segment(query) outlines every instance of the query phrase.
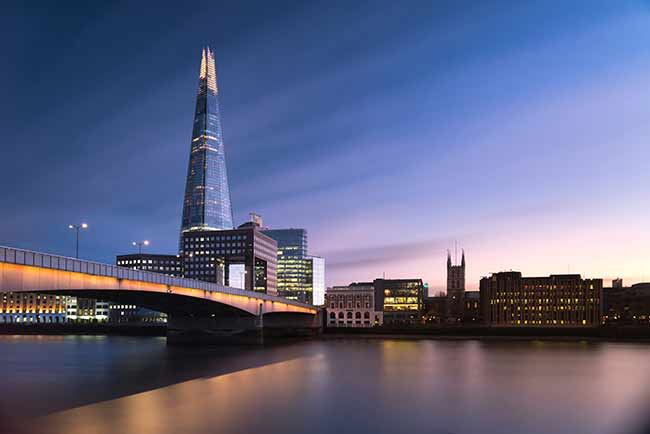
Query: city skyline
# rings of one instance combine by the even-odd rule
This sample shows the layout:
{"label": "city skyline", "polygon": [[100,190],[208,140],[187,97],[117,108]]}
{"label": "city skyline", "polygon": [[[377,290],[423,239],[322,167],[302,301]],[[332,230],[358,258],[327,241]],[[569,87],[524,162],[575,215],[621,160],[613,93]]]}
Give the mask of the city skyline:
{"label": "city skyline", "polygon": [[[70,30],[46,42],[58,27],[39,26],[43,30],[6,51],[16,68],[5,72],[16,86],[8,91],[2,115],[15,126],[4,128],[3,171],[14,183],[4,196],[0,208],[6,220],[0,229],[2,244],[74,256],[74,241],[66,225],[83,219],[92,225],[81,236],[80,257],[110,262],[115,254],[129,253],[132,239],[151,239],[150,252],[175,253],[183,179],[186,171],[190,116],[194,103],[197,53],[205,43],[214,46],[223,84],[224,124],[237,224],[252,210],[263,215],[270,228],[303,227],[309,230],[313,254],[327,258],[327,286],[386,277],[421,277],[433,290],[444,288],[446,251],[457,239],[468,254],[467,290],[477,289],[480,276],[513,268],[528,276],[570,272],[606,280],[621,276],[629,284],[649,279],[647,189],[650,179],[645,166],[650,156],[646,76],[650,43],[647,7],[631,0],[613,6],[605,2],[577,2],[552,8],[511,3],[508,18],[491,6],[469,8],[420,3],[420,17],[395,9],[397,26],[384,19],[391,5],[380,2],[376,16],[367,5],[325,8],[320,26],[308,26],[312,4],[291,13],[276,26],[236,29],[242,22],[254,27],[263,17],[229,5],[221,18],[212,16],[210,30],[185,31],[194,17],[205,30],[208,19],[185,14],[159,43],[159,27],[172,19],[164,10],[157,12],[156,21],[137,28],[144,11],[123,6],[108,7],[107,16],[88,25],[70,10],[57,11]],[[31,92],[47,92],[39,123],[32,123]],[[95,61],[99,76],[89,78],[79,66]],[[108,43],[111,28],[121,24],[125,34]],[[286,22],[298,23],[268,44]],[[27,55],[47,42],[42,59]],[[351,23],[359,25],[355,32],[336,31]],[[50,21],[24,14],[26,23]],[[527,24],[544,22],[544,34]],[[87,45],[68,44],[82,35]],[[276,16],[287,12],[286,5],[280,3]],[[32,62],[49,65],[47,74]]]}

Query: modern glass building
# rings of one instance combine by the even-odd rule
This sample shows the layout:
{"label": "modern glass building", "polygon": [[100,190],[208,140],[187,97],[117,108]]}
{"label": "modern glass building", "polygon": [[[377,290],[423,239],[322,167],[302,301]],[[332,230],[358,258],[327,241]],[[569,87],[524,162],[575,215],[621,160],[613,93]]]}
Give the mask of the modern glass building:
{"label": "modern glass building", "polygon": [[213,51],[207,46],[202,53],[199,80],[189,162],[183,206],[181,233],[194,230],[233,230],[233,218],[221,124],[216,71]]}
{"label": "modern glass building", "polygon": [[312,288],[312,270],[313,264],[307,255],[307,231],[304,229],[295,229],[282,229],[264,230],[263,233],[276,241],[278,246],[277,251],[277,283],[278,295],[290,299],[306,303],[313,303]]}

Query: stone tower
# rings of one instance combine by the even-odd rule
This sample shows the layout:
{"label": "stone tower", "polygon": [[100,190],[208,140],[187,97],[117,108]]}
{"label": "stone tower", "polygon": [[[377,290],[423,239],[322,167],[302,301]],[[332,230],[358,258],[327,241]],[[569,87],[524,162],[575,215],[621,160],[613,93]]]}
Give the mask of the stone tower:
{"label": "stone tower", "polygon": [[464,250],[463,251],[460,265],[456,264],[457,265],[452,264],[451,254],[448,251],[447,264],[447,302],[448,322],[459,322],[463,313],[463,307],[465,288],[465,272],[466,264]]}

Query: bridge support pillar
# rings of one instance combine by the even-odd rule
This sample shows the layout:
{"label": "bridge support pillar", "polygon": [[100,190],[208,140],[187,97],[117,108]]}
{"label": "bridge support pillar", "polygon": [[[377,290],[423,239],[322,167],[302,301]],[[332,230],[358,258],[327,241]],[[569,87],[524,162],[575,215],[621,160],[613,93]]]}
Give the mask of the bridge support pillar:
{"label": "bridge support pillar", "polygon": [[316,315],[289,313],[274,313],[264,314],[260,312],[260,315],[242,316],[235,317],[229,316],[200,317],[170,314],[168,318],[167,341],[168,345],[197,344],[262,344],[267,340],[291,338],[304,338],[318,336],[322,330],[320,314]]}

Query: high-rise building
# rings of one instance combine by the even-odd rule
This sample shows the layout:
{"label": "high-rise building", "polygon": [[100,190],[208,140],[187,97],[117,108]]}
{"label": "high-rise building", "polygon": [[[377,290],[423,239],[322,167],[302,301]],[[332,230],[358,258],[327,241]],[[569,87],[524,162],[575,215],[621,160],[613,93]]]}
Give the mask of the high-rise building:
{"label": "high-rise building", "polygon": [[220,114],[219,96],[214,56],[211,48],[203,48],[199,76],[199,82],[192,136],[190,154],[184,198],[181,233],[196,230],[233,230],[233,218],[228,180]]}
{"label": "high-rise building", "polygon": [[278,268],[277,273],[278,295],[290,299],[308,303],[312,302],[311,286],[309,277],[310,273],[310,265],[307,261],[308,244],[307,239],[307,231],[304,229],[292,229],[282,229],[264,230],[263,233],[272,238],[277,242],[277,260]]}
{"label": "high-rise building", "polygon": [[[299,228],[291,228],[289,229],[266,229],[262,232],[276,241],[278,246],[277,255],[278,273],[277,271],[278,295],[283,297],[309,304],[323,305],[325,296],[325,263],[323,258],[308,255],[308,239],[306,230]],[[252,218],[257,220],[258,224],[261,225],[261,217],[255,214],[251,214]]]}
{"label": "high-rise building", "polygon": [[457,265],[452,264],[451,254],[448,251],[447,264],[447,299],[448,305],[447,309],[448,315],[448,320],[451,322],[456,322],[460,321],[463,315],[463,304],[465,289],[465,270],[466,266],[464,250],[462,252],[462,257],[460,265],[456,264]]}
{"label": "high-rise building", "polygon": [[546,277],[522,277],[521,272],[497,272],[488,277],[482,278],[480,282],[480,305],[483,321],[491,326],[528,327],[541,326],[545,327],[552,326],[597,326],[601,323],[603,292],[602,279],[582,279],[579,274],[561,275],[553,275]]}
{"label": "high-rise building", "polygon": [[181,241],[181,255],[184,277],[202,280],[228,286],[239,287],[243,289],[276,295],[277,279],[277,244],[274,239],[264,234],[255,222],[247,222],[232,230],[225,230],[189,231],[182,234]]}

